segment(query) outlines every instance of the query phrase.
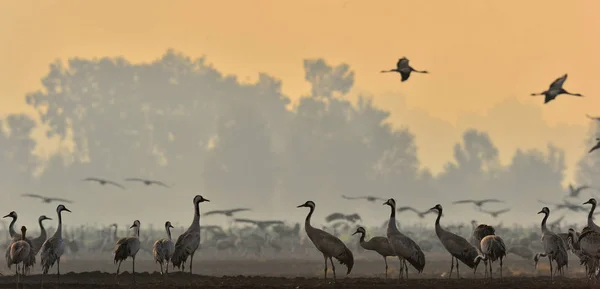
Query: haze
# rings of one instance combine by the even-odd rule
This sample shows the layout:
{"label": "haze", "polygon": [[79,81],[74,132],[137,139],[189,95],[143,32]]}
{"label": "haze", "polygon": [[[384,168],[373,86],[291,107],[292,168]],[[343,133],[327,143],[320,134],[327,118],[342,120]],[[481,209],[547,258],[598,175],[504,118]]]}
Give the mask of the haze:
{"label": "haze", "polygon": [[[0,113],[4,116],[3,199],[0,211],[17,210],[24,223],[32,223],[41,214],[54,216],[54,206],[19,197],[28,192],[74,199],[68,223],[129,223],[134,219],[161,225],[166,219],[185,225],[192,220],[192,197],[199,192],[213,202],[202,206],[204,210],[251,206],[255,210],[243,217],[301,222],[306,212],[294,207],[310,198],[317,203],[317,220],[334,211],[353,212],[361,203],[340,199],[340,194],[395,197],[400,204],[429,208],[439,202],[445,205],[447,219],[455,221],[492,221],[488,216],[449,203],[455,199],[493,197],[507,200],[507,204],[490,208],[512,207],[512,213],[498,218],[506,224],[525,220],[538,223],[539,199],[559,202],[569,182],[599,185],[593,177],[600,171],[599,155],[586,155],[597,127],[584,114],[600,115],[600,91],[594,81],[600,73],[598,1],[376,1],[179,1],[173,4],[138,1],[39,1],[7,1],[0,4]],[[126,192],[80,182],[80,178],[97,175],[119,181],[127,177],[151,177],[174,185],[172,189],[148,188],[140,184],[129,184]],[[565,88],[586,95],[581,99],[563,96],[548,104],[528,94],[541,91],[562,74],[569,73]],[[393,68],[399,57],[407,56],[415,68],[430,70],[430,75],[414,75],[404,84],[396,74],[379,74],[380,70]],[[379,204],[366,204],[357,209],[367,223],[382,223],[387,215]],[[307,81],[304,74],[327,75],[327,66],[354,72],[327,82]],[[456,160],[454,145],[463,143],[474,143],[465,160]],[[205,218],[203,224],[223,223],[225,219]],[[123,57],[123,62],[107,62],[103,58]],[[586,214],[570,215],[573,220],[583,220]],[[58,58],[63,65],[48,69]],[[395,131],[388,130],[383,123],[391,123]],[[191,64],[203,56],[203,63]],[[405,222],[422,222],[411,218]]]}

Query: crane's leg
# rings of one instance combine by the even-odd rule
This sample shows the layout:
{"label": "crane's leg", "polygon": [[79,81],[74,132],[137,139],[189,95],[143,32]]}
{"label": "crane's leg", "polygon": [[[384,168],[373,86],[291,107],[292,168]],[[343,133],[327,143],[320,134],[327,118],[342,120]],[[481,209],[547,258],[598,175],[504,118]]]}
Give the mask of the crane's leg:
{"label": "crane's leg", "polygon": [[488,269],[488,264],[487,260],[484,260],[484,269],[485,267],[484,272],[484,278],[487,278],[488,272],[487,267]]}
{"label": "crane's leg", "polygon": [[334,280],[334,282],[337,282],[336,277],[336,275],[334,263],[332,259],[332,257],[329,257],[331,265],[332,265],[332,269]]}
{"label": "crane's leg", "polygon": [[134,285],[136,283],[135,274],[135,257],[136,256],[132,257],[132,269],[133,281]]}
{"label": "crane's leg", "polygon": [[493,279],[492,267],[492,263],[490,260],[489,265],[490,279]]}
{"label": "crane's leg", "polygon": [[457,279],[460,279],[459,268],[459,263],[457,258],[455,258],[456,262],[456,269]]}
{"label": "crane's leg", "polygon": [[58,257],[57,262],[57,278],[59,285],[60,283],[60,261],[61,257]]}
{"label": "crane's leg", "polygon": [[122,263],[122,260],[120,260],[118,264],[117,271],[116,270],[115,280],[117,280],[118,275],[119,275],[121,263]]}
{"label": "crane's leg", "polygon": [[324,278],[326,281],[327,277],[327,258],[324,254],[323,257],[324,255],[324,261],[325,265],[324,270]]}
{"label": "crane's leg", "polygon": [[15,274],[17,286],[18,289],[19,277],[19,267],[17,263],[16,268]]}
{"label": "crane's leg", "polygon": [[163,268],[163,263],[161,262],[159,262],[160,267],[160,271],[161,275],[164,275]]}
{"label": "crane's leg", "polygon": [[551,281],[553,281],[553,268],[551,256],[549,253],[548,257],[550,265],[550,273]]}
{"label": "crane's leg", "polygon": [[403,263],[403,259],[399,257],[399,272],[398,283],[399,283],[403,276]]}
{"label": "crane's leg", "polygon": [[387,280],[388,276],[388,267],[387,258],[386,256],[382,257],[384,258],[385,266],[385,277]]}
{"label": "crane's leg", "polygon": [[405,272],[406,278],[407,280],[408,278],[408,266],[406,262],[406,259],[403,259],[403,264]]}
{"label": "crane's leg", "polygon": [[500,257],[500,279],[504,278],[503,277],[503,259],[504,258]]}
{"label": "crane's leg", "polygon": [[452,278],[451,277],[454,267],[454,256],[452,256],[451,263],[451,267],[448,278]]}
{"label": "crane's leg", "polygon": [[190,269],[190,274],[194,274],[192,272],[193,263],[193,259],[194,255],[195,252],[192,252],[190,256],[190,267],[189,265]]}

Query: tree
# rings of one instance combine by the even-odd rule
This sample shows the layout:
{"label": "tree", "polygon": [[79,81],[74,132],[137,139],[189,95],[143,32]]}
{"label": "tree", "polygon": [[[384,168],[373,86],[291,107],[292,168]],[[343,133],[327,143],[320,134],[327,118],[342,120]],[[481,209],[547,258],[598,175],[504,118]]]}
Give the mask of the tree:
{"label": "tree", "polygon": [[34,174],[40,165],[40,161],[34,153],[37,144],[31,134],[36,127],[36,123],[30,116],[23,114],[9,114],[6,118],[0,121],[0,145],[2,148],[2,166],[1,164],[3,182],[4,186],[11,190],[23,190],[23,184],[29,184],[34,178]]}

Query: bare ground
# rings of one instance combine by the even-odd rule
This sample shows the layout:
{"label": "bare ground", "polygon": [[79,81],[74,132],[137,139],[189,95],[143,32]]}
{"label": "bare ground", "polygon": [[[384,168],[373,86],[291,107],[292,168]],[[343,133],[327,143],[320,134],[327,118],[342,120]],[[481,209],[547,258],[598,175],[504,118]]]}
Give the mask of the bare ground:
{"label": "bare ground", "polygon": [[[463,288],[565,288],[594,288],[583,278],[581,267],[574,262],[570,264],[570,268],[567,277],[559,277],[550,282],[547,262],[540,263],[539,270],[534,273],[532,261],[522,260],[506,260],[503,272],[504,278],[500,281],[498,264],[494,264],[494,280],[490,281],[483,278],[481,265],[476,277],[466,266],[460,266],[461,279],[447,279],[447,272],[450,268],[450,260],[429,260],[424,272],[418,275],[409,268],[409,279],[397,283],[397,260],[389,258],[389,279],[385,280],[383,260],[356,260],[352,273],[346,277],[346,267],[336,263],[337,284],[332,283],[330,270],[328,280],[323,280],[323,262],[318,260],[225,260],[221,261],[211,260],[201,260],[194,262],[194,275],[180,272],[172,272],[167,279],[156,272],[159,266],[148,260],[137,260],[136,265],[136,273],[137,288],[283,288],[303,289],[308,288]],[[124,262],[121,269],[123,273],[118,277],[118,285],[114,274],[116,267],[110,260],[65,260],[61,264],[61,284],[57,284],[56,267],[51,270],[52,274],[45,277],[45,288],[131,288],[133,279],[131,273],[131,260]],[[0,277],[0,288],[16,288],[14,273],[5,268],[2,273],[6,276]],[[34,269],[33,274],[24,278],[24,288],[40,288],[39,266]]]}

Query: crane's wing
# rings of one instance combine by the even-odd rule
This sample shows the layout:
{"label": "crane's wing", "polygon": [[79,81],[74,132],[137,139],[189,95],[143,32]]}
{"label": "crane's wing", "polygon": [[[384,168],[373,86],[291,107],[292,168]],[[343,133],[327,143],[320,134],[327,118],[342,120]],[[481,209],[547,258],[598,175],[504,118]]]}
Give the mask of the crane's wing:
{"label": "crane's wing", "polygon": [[505,208],[507,209],[503,209],[498,211],[492,212],[497,215],[508,212],[509,210],[510,212],[510,208]]}
{"label": "crane's wing", "polygon": [[236,222],[246,223],[257,224],[257,222],[253,220],[240,218],[237,218],[233,220]]}
{"label": "crane's wing", "polygon": [[212,210],[214,211],[209,211],[203,214],[204,216],[211,215],[220,214],[224,214],[226,213],[222,210]]}
{"label": "crane's wing", "polygon": [[561,77],[557,78],[550,86],[550,89],[560,89],[563,85],[567,78],[567,74],[566,74]]}
{"label": "crane's wing", "polygon": [[48,198],[51,200],[55,201],[68,203],[72,203],[72,201],[66,199],[60,198]]}
{"label": "crane's wing", "polygon": [[481,202],[504,202],[504,201],[497,199],[485,199],[481,200]]}
{"label": "crane's wing", "polygon": [[593,147],[590,149],[588,153],[590,153],[599,148],[600,148],[600,142],[598,143]]}
{"label": "crane's wing", "polygon": [[100,182],[98,181],[103,181],[102,179],[91,177],[89,177],[82,180],[83,181],[96,181]]}
{"label": "crane's wing", "polygon": [[42,195],[32,194],[22,194],[22,196],[27,197],[39,198],[43,199],[46,197],[40,196]]}
{"label": "crane's wing", "polygon": [[263,226],[268,226],[278,224],[284,224],[284,222],[282,221],[260,221],[256,223],[260,223]]}
{"label": "crane's wing", "polygon": [[470,203],[475,203],[475,201],[473,200],[461,200],[453,202],[453,204],[457,204]]}
{"label": "crane's wing", "polygon": [[124,189],[126,188],[118,183],[111,181],[105,180],[105,181],[107,184],[111,184],[122,189]]}
{"label": "crane's wing", "polygon": [[340,219],[345,219],[346,216],[344,214],[340,213],[332,213],[325,218],[327,222],[329,222]]}
{"label": "crane's wing", "polygon": [[588,114],[586,114],[587,117],[593,120],[595,120],[600,121],[600,117],[595,117],[591,116]]}
{"label": "crane's wing", "polygon": [[398,213],[399,212],[408,211],[412,211],[416,213],[421,213],[414,208],[409,206],[404,206],[402,207],[397,208]]}
{"label": "crane's wing", "polygon": [[349,215],[346,216],[346,219],[352,222],[354,222],[358,220],[362,220],[360,216],[356,213]]}
{"label": "crane's wing", "polygon": [[154,184],[168,188],[172,188],[171,187],[160,181],[150,181]]}
{"label": "crane's wing", "polygon": [[147,181],[145,179],[137,178],[127,178],[123,180],[128,181],[136,181],[143,182]]}
{"label": "crane's wing", "polygon": [[342,194],[342,198],[349,199],[361,199],[364,197],[350,197],[343,195]]}
{"label": "crane's wing", "polygon": [[409,64],[409,60],[405,57],[403,57],[399,59],[397,63],[397,69],[400,70],[400,69],[408,66]]}
{"label": "crane's wing", "polygon": [[230,213],[233,213],[245,211],[251,211],[251,209],[247,208],[237,208],[229,210]]}

